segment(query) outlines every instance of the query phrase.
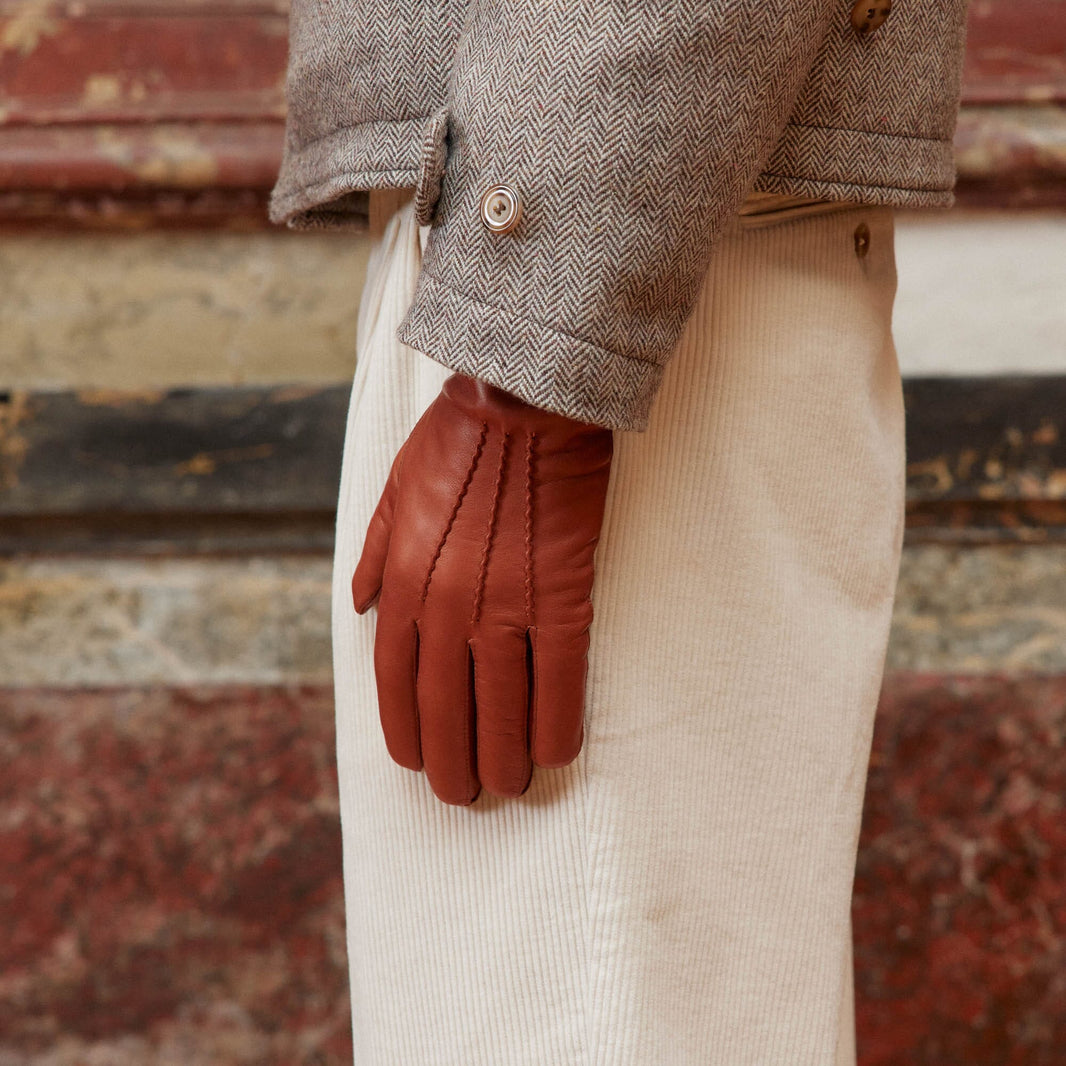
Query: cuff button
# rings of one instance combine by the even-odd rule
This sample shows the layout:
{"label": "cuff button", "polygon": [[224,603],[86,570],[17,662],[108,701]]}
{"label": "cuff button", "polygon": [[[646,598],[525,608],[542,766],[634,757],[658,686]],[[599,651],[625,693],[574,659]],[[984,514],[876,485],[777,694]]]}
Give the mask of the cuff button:
{"label": "cuff button", "polygon": [[522,201],[516,190],[508,185],[502,184],[490,187],[483,193],[480,204],[480,217],[486,228],[495,233],[507,233],[514,229],[519,223],[522,213]]}

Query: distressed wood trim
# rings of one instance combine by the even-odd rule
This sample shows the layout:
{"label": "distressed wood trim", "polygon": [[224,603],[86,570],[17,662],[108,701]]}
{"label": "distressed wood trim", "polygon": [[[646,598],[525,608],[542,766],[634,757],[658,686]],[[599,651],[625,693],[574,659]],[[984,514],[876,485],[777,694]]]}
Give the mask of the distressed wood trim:
{"label": "distressed wood trim", "polygon": [[[84,0],[76,4],[0,0],[0,225],[5,229],[135,229],[153,226],[244,229],[269,227],[265,206],[281,160],[288,24],[285,0]],[[958,138],[958,203],[965,206],[1066,208],[1066,4],[1041,0],[984,0],[971,6]],[[369,228],[370,200],[365,195],[352,212]]]}
{"label": "distressed wood trim", "polygon": [[980,0],[969,5],[965,64],[963,75],[963,104],[1010,104],[1066,102],[1066,6],[1059,0]]}
{"label": "distressed wood trim", "polygon": [[325,388],[304,387],[187,389],[143,394],[79,391],[8,394],[0,406],[0,552],[25,551],[214,551],[330,550],[349,384]]}
{"label": "distressed wood trim", "polygon": [[1055,106],[1025,107],[969,107],[960,112],[955,139],[955,147],[958,182],[956,193],[959,204],[972,207],[1012,208],[1066,208],[1066,108]]}
{"label": "distressed wood trim", "polygon": [[9,1],[0,5],[0,102],[5,126],[105,125],[114,122],[282,120],[285,106],[283,91],[288,39],[287,13],[284,6],[216,0],[145,0],[118,4],[102,0],[83,0],[79,3]]}
{"label": "distressed wood trim", "polygon": [[[112,126],[90,129],[73,127],[5,129],[0,140],[0,228],[9,231],[187,228],[251,231],[271,228],[265,211],[280,160],[281,125],[268,121],[252,123],[203,123]],[[970,108],[960,112],[956,137],[957,202],[960,207],[996,209],[1066,209],[1066,109],[1056,107]],[[353,193],[355,229],[373,235],[371,196]],[[410,196],[410,189],[387,190],[399,203]]]}
{"label": "distressed wood trim", "polygon": [[904,389],[907,414],[907,535],[910,542],[996,543],[1001,542],[1066,542],[1066,375],[965,378],[914,378],[906,380]]}
{"label": "distressed wood trim", "polygon": [[[350,385],[326,387],[208,388],[141,394],[82,392],[12,393],[0,401],[0,551],[252,552],[278,550],[330,551]],[[1066,542],[1066,375],[1045,377],[913,378],[904,383],[908,433],[907,539],[911,542]]]}
{"label": "distressed wood trim", "polygon": [[87,0],[74,4],[0,0],[0,224],[6,229],[132,229],[156,226],[256,229],[267,227],[266,203],[280,164],[285,104],[283,91],[288,39],[288,5],[282,0]]}

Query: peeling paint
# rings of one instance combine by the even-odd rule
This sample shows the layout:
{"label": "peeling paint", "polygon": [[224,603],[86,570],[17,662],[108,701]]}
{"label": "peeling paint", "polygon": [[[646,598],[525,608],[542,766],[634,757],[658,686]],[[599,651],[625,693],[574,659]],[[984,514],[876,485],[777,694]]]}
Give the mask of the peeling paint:
{"label": "peeling paint", "polygon": [[174,473],[178,476],[208,476],[215,473],[221,463],[270,458],[276,449],[269,442],[242,448],[233,448],[211,453],[201,452],[184,462],[174,465]]}
{"label": "peeling paint", "polygon": [[189,131],[176,127],[153,131],[146,142],[142,137],[135,141],[112,128],[102,127],[95,132],[95,145],[102,157],[127,170],[142,181],[152,185],[170,188],[202,188],[214,182],[218,178],[219,164],[215,154]]}
{"label": "peeling paint", "polygon": [[87,407],[104,407],[119,408],[127,406],[132,403],[159,403],[165,395],[164,390],[158,389],[126,390],[102,389],[84,389],[77,392],[79,401]]}
{"label": "peeling paint", "polygon": [[7,401],[0,404],[0,491],[14,488],[19,482],[19,473],[28,452],[28,442],[19,430],[19,426],[25,422],[29,415],[29,405],[27,393],[17,392],[10,395]]}
{"label": "peeling paint", "polygon": [[95,130],[93,134],[93,140],[98,151],[103,158],[122,167],[128,167],[132,165],[134,155],[131,142],[126,138],[119,135],[113,128],[104,126]]}
{"label": "peeling paint", "polygon": [[1059,439],[1058,427],[1053,423],[1049,421],[1044,421],[1038,429],[1033,432],[1032,439],[1033,443],[1049,445],[1057,443]]}
{"label": "peeling paint", "polygon": [[920,482],[922,490],[928,494],[945,494],[955,482],[947,461],[942,456],[934,459],[907,463],[907,473],[909,478],[916,483]]}
{"label": "peeling paint", "polygon": [[115,103],[121,99],[122,93],[122,88],[120,80],[117,76],[110,74],[92,74],[86,80],[82,96],[82,104],[89,107],[99,107]]}
{"label": "peeling paint", "polygon": [[4,24],[0,36],[0,53],[7,51],[16,52],[24,56],[30,55],[37,47],[42,39],[57,34],[62,29],[62,22],[55,16],[52,0],[26,0]]}
{"label": "peeling paint", "polygon": [[215,156],[187,132],[174,130],[154,132],[151,139],[152,154],[149,158],[136,164],[133,169],[141,179],[154,184],[164,184],[170,187],[202,187],[214,181],[218,173],[218,162]]}
{"label": "peeling paint", "polygon": [[218,465],[216,459],[206,453],[198,453],[189,460],[175,466],[174,471],[176,475],[180,477],[189,475],[198,476],[206,476],[214,473]]}
{"label": "peeling paint", "polygon": [[956,163],[960,181],[997,179],[1006,180],[1028,175],[1059,183],[1066,170],[1066,110],[1058,107],[1033,105],[1026,107],[992,107],[963,109],[960,114],[955,140]]}

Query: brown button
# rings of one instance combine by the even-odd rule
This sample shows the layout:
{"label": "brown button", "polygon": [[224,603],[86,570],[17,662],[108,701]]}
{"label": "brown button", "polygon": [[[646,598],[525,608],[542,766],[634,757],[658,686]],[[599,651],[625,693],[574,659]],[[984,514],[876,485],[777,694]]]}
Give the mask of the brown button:
{"label": "brown button", "polygon": [[497,233],[508,233],[517,226],[522,214],[522,202],[516,190],[510,186],[502,184],[488,188],[481,198],[480,213],[483,224],[491,231]]}
{"label": "brown button", "polygon": [[861,259],[866,257],[870,248],[870,231],[867,223],[860,223],[854,231],[854,242],[856,255]]}
{"label": "brown button", "polygon": [[864,35],[874,32],[885,22],[892,10],[891,0],[861,0],[853,6],[851,13],[851,21],[854,28],[858,33]]}

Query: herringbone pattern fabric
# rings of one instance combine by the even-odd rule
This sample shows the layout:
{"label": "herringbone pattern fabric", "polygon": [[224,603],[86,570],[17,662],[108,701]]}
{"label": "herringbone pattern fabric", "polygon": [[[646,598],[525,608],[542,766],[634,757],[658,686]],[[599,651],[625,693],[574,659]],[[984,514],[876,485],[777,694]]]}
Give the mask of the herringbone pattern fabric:
{"label": "herringbone pattern fabric", "polygon": [[[639,3],[620,0],[470,0],[469,6],[401,0],[330,4],[296,0],[289,88],[293,107],[285,164],[275,194],[272,217],[298,225],[335,225],[344,220],[346,195],[356,188],[414,184],[419,218],[434,224],[415,296],[398,338],[454,369],[476,375],[543,407],[619,429],[644,430],[663,370],[690,315],[718,235],[750,189],[875,204],[943,207],[951,204],[955,170],[951,142],[957,110],[967,0],[897,0],[886,24],[864,37],[851,26],[852,0],[667,0]],[[510,234],[491,234],[478,218],[483,190],[502,181],[514,186],[524,199],[522,221]]]}
{"label": "herringbone pattern fabric", "polygon": [[354,190],[414,186],[417,180],[421,145],[432,115],[444,103],[446,87],[468,0],[292,0],[290,18],[290,48],[286,91],[288,107],[283,163],[271,204],[271,218],[303,227],[339,227],[353,222],[345,197]]}

